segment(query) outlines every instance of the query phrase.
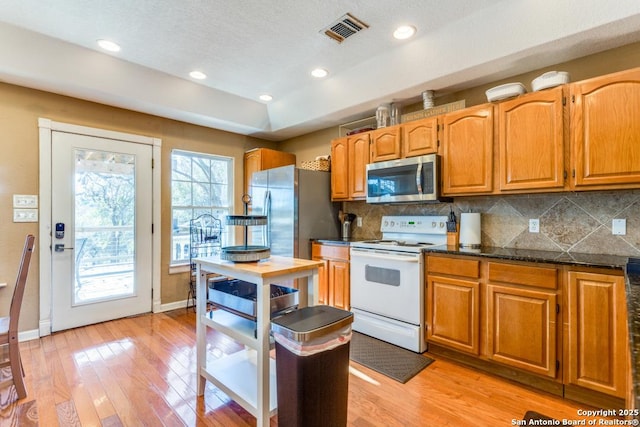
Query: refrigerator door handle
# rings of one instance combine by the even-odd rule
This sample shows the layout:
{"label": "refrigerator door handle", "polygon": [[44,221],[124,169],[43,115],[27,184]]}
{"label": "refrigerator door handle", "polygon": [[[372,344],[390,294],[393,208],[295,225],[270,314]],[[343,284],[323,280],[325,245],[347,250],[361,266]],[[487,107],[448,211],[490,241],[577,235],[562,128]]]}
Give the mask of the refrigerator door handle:
{"label": "refrigerator door handle", "polygon": [[267,217],[267,226],[262,228],[263,237],[262,241],[264,246],[270,247],[269,236],[270,238],[271,224],[271,194],[270,190],[265,191],[264,209],[264,213]]}

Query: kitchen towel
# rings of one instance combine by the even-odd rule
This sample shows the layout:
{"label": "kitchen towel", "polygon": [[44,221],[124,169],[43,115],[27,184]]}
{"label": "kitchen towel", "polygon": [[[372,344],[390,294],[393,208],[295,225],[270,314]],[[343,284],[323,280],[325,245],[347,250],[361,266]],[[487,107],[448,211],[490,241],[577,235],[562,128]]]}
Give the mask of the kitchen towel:
{"label": "kitchen towel", "polygon": [[461,247],[479,247],[481,244],[481,213],[462,213],[460,221],[460,234],[459,241]]}

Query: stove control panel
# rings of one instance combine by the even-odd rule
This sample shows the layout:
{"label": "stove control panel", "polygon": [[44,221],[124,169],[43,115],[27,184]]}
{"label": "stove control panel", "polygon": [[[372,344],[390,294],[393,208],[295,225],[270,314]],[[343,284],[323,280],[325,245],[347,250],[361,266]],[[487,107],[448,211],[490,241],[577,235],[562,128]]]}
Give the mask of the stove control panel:
{"label": "stove control panel", "polygon": [[448,217],[446,216],[383,216],[381,222],[381,232],[386,233],[405,233],[428,234],[446,234],[446,224]]}

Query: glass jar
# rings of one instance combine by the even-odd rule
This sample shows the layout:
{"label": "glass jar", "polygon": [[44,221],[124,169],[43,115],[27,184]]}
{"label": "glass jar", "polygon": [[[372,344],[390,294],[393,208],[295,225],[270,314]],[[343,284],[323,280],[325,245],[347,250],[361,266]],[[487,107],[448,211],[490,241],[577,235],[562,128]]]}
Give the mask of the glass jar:
{"label": "glass jar", "polygon": [[389,125],[390,117],[389,106],[385,104],[378,107],[377,111],[376,109],[376,114],[377,128],[383,128]]}

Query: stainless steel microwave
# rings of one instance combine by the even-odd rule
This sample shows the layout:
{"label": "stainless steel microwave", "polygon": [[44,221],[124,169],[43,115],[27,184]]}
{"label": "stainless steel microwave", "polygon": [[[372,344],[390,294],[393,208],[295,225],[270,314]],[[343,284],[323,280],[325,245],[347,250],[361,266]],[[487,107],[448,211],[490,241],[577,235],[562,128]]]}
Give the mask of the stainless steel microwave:
{"label": "stainless steel microwave", "polygon": [[440,197],[440,157],[435,154],[428,155],[368,164],[366,168],[367,191],[366,198],[367,203],[398,203],[452,201],[451,199]]}

